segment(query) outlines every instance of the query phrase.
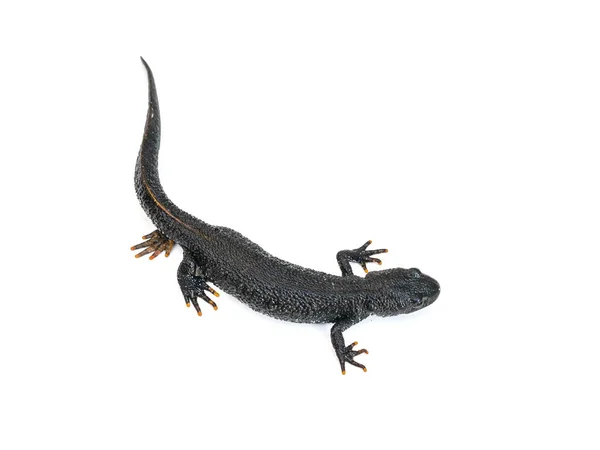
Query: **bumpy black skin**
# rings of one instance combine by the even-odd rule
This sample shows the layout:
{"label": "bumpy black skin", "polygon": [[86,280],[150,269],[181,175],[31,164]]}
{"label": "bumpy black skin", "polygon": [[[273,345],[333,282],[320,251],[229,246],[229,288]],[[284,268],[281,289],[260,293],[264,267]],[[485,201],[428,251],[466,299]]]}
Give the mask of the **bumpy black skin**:
{"label": "bumpy black skin", "polygon": [[342,332],[370,315],[389,316],[414,312],[433,303],[440,293],[439,284],[432,278],[423,274],[417,269],[395,269],[371,272],[365,278],[353,275],[349,261],[360,262],[368,261],[367,255],[383,251],[365,251],[366,245],[358,249],[338,252],[337,259],[343,275],[336,276],[298,266],[274,257],[259,246],[232,229],[210,225],[181,210],[167,197],[160,184],[157,166],[161,131],[161,125],[158,101],[153,75],[147,63],[142,59],[147,71],[149,86],[149,102],[144,135],[135,170],[135,187],[141,205],[159,231],[184,248],[184,257],[178,272],[178,280],[187,303],[193,302],[196,307],[198,296],[214,305],[203,292],[208,289],[207,280],[257,311],[281,320],[306,323],[333,323],[331,339],[343,372],[346,362],[364,368],[352,359],[360,352],[352,350],[353,345],[346,347]]}

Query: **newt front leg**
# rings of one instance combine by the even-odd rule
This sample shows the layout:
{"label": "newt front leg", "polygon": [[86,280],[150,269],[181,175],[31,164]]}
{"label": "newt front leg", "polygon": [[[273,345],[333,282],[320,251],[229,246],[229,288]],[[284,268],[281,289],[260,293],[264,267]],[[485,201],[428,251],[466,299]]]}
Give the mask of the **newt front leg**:
{"label": "newt front leg", "polygon": [[374,262],[380,265],[383,263],[377,258],[372,258],[371,256],[376,254],[387,253],[388,249],[366,250],[366,248],[373,242],[369,240],[359,248],[351,250],[343,250],[337,253],[336,258],[343,276],[350,276],[354,275],[349,262],[354,262],[360,264],[364,271],[368,274],[368,270],[366,264],[370,262]]}
{"label": "newt front leg", "polygon": [[346,347],[342,332],[353,325],[361,321],[365,317],[352,318],[341,320],[336,322],[331,329],[331,340],[340,364],[342,373],[344,376],[346,372],[345,368],[345,364],[348,363],[357,367],[362,368],[365,373],[367,371],[366,367],[358,362],[354,361],[354,357],[361,354],[368,354],[367,349],[354,350],[353,348],[359,343],[355,342],[347,346]]}

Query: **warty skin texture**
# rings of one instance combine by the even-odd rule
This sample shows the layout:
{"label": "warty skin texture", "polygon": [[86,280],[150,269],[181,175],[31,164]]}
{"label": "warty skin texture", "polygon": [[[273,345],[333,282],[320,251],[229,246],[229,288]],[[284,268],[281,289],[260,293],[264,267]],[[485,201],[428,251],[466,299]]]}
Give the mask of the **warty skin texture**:
{"label": "warty skin texture", "polygon": [[346,362],[366,370],[362,365],[353,358],[367,350],[353,350],[356,343],[346,346],[342,333],[351,326],[372,315],[389,316],[414,312],[433,303],[439,295],[440,287],[435,280],[416,269],[394,269],[372,272],[363,278],[353,274],[349,262],[357,262],[366,270],[366,262],[381,262],[371,256],[387,250],[366,250],[371,241],[356,249],[340,251],[336,257],[343,276],[337,276],[309,269],[278,259],[239,233],[229,228],[210,225],[178,208],[166,195],[160,183],[157,166],[161,131],[160,113],[154,77],[147,63],[142,59],[148,75],[149,91],[148,110],[144,134],[135,169],[135,189],[142,207],[157,229],[150,240],[133,248],[149,247],[143,254],[156,250],[152,258],[163,250],[169,251],[174,241],[184,249],[184,257],[176,275],[187,305],[193,304],[200,316],[202,311],[196,299],[200,298],[217,309],[216,304],[205,292],[215,293],[206,282],[210,282],[259,312],[282,320],[305,323],[333,323],[330,338],[344,374]]}

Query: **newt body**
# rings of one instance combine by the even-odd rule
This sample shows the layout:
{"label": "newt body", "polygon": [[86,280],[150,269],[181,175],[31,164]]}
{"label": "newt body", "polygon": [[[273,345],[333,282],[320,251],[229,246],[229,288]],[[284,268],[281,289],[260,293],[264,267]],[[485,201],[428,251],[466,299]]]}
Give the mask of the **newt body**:
{"label": "newt body", "polygon": [[143,209],[157,228],[144,243],[136,245],[132,249],[147,248],[136,256],[152,253],[151,260],[164,250],[167,256],[175,242],[183,248],[183,259],[177,273],[178,281],[187,305],[193,304],[198,314],[202,314],[197,298],[201,298],[217,310],[216,304],[205,292],[219,296],[206,282],[212,283],[257,311],[281,320],[305,323],[333,323],[330,338],[344,374],[346,362],[367,370],[362,364],[354,361],[354,357],[367,350],[353,350],[356,343],[346,346],[342,334],[346,329],[371,315],[384,316],[411,313],[429,305],[437,299],[440,289],[438,282],[416,269],[392,269],[368,273],[364,278],[353,274],[350,262],[357,262],[367,271],[366,262],[382,262],[371,256],[388,250],[366,250],[371,241],[356,249],[340,251],[336,256],[343,276],[337,276],[309,269],[281,260],[232,229],[208,224],[177,207],[166,195],[160,183],[157,166],[161,132],[160,113],[154,77],[147,63],[142,59],[148,75],[149,91],[148,111],[143,139],[136,164],[135,177],[136,192]]}

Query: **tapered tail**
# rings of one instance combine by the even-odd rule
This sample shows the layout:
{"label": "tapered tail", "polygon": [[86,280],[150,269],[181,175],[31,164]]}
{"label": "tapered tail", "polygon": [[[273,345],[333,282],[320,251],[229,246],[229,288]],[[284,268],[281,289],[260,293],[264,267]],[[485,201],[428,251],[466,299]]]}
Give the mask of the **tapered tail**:
{"label": "tapered tail", "polygon": [[140,187],[145,187],[149,194],[154,197],[158,202],[163,203],[168,200],[161,186],[158,171],[158,155],[160,147],[161,131],[161,120],[158,99],[154,77],[152,72],[145,60],[140,58],[146,69],[148,78],[148,107],[143,139],[140,149],[136,170],[136,188],[139,180]]}
{"label": "tapered tail", "polygon": [[177,236],[181,232],[192,232],[196,235],[205,237],[209,226],[204,222],[179,209],[166,195],[160,182],[158,171],[158,155],[160,146],[161,130],[161,123],[158,99],[155,82],[151,69],[145,60],[141,58],[148,74],[148,108],[143,138],[136,165],[135,176],[136,193],[145,212],[157,227],[171,239],[178,241]]}

